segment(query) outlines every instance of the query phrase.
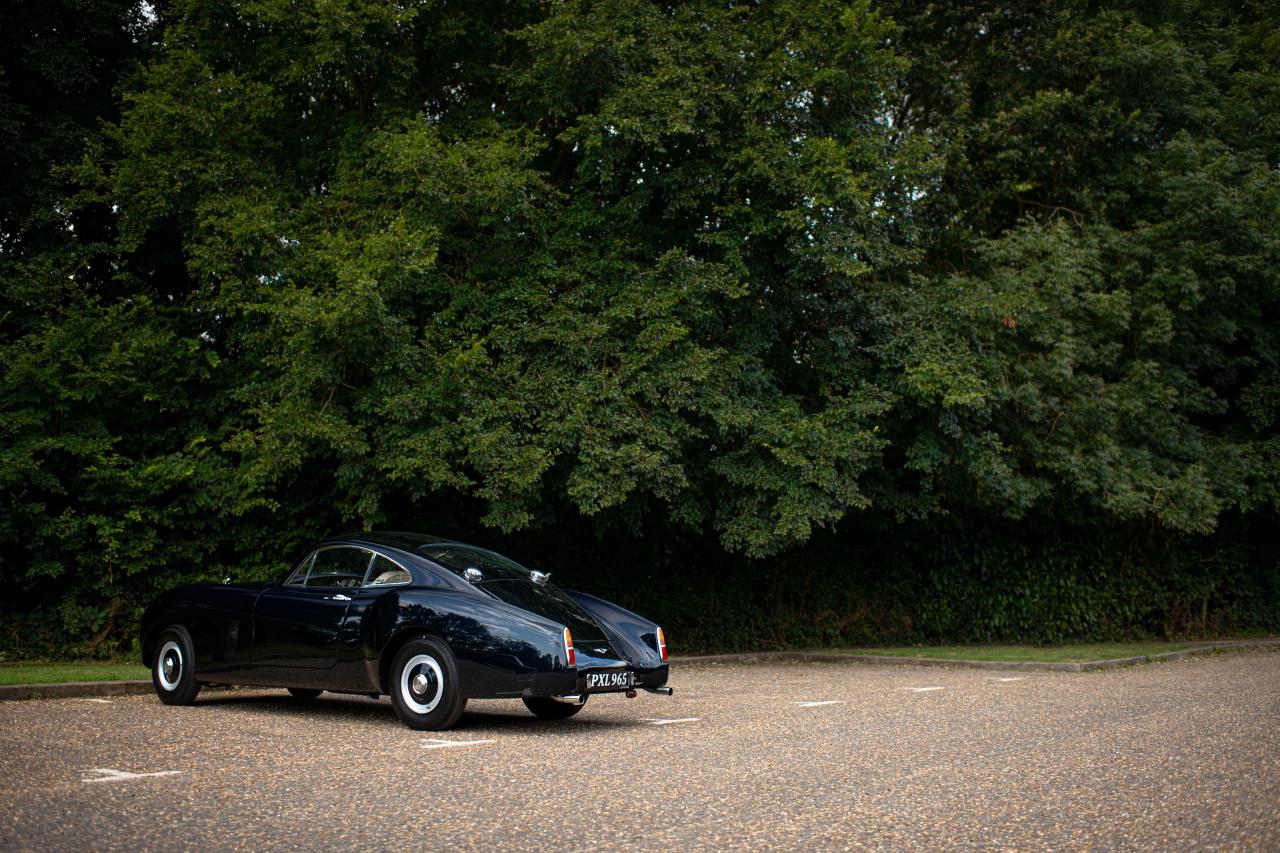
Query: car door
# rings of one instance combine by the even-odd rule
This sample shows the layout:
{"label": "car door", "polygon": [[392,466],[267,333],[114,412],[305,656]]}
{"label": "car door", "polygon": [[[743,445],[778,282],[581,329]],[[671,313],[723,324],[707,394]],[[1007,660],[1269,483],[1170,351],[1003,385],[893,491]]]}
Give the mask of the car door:
{"label": "car door", "polygon": [[304,560],[285,583],[267,589],[258,598],[254,611],[253,662],[255,666],[318,668],[332,668],[338,657],[342,632],[350,602],[363,585],[373,554],[370,550],[351,546],[330,546],[317,550],[309,560]]}

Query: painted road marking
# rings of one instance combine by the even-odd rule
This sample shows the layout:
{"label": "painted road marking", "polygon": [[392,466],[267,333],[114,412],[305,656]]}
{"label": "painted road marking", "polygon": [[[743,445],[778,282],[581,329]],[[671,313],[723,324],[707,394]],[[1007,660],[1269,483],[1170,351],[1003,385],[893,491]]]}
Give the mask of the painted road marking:
{"label": "painted road marking", "polygon": [[942,690],[946,688],[939,686],[927,686],[925,687],[901,687],[900,690],[908,690],[914,692],[924,692]]}
{"label": "painted road marking", "polygon": [[1005,683],[1010,682],[1014,682],[1024,680],[1024,677],[991,677],[989,680]]}
{"label": "painted road marking", "polygon": [[837,704],[844,704],[844,700],[822,700],[820,701],[802,701],[794,702],[795,705],[802,708],[816,707]]}
{"label": "painted road marking", "polygon": [[81,698],[77,701],[98,703],[107,704],[111,704],[110,700],[98,698]]}
{"label": "painted road marking", "polygon": [[136,773],[108,768],[95,768],[87,771],[91,773],[104,774],[97,778],[82,778],[82,782],[110,782],[134,780],[147,777],[155,777],[179,774],[183,771],[171,770]]}
{"label": "painted road marking", "polygon": [[691,717],[689,718],[641,718],[642,721],[654,725],[663,726],[672,724],[692,722],[700,721],[701,718]]}
{"label": "painted road marking", "polygon": [[433,749],[455,747],[462,747],[493,743],[493,739],[486,739],[462,741],[458,741],[435,738],[428,738],[426,743],[421,744],[423,748]]}

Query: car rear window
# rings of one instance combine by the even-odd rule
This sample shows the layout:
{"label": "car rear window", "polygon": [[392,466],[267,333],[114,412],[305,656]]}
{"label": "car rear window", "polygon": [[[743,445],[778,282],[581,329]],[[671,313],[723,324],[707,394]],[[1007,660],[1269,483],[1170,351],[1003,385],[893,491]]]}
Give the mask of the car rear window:
{"label": "car rear window", "polygon": [[440,542],[425,544],[419,547],[417,551],[443,567],[463,577],[466,570],[472,568],[479,570],[483,580],[516,579],[529,579],[529,570],[509,558],[488,550],[462,544]]}
{"label": "car rear window", "polygon": [[[441,566],[462,577],[502,601],[568,626],[576,639],[595,642],[603,638],[602,632],[585,610],[551,583],[533,583],[528,568],[500,554],[478,547],[447,541],[429,541],[418,545],[414,550]],[[468,569],[477,570],[481,575],[468,577]]]}
{"label": "car rear window", "polygon": [[543,585],[534,583],[526,577],[522,579],[506,579],[480,583],[479,587],[500,600],[512,605],[539,615],[568,627],[577,642],[596,642],[604,639],[602,632],[585,610],[556,587],[549,584]]}

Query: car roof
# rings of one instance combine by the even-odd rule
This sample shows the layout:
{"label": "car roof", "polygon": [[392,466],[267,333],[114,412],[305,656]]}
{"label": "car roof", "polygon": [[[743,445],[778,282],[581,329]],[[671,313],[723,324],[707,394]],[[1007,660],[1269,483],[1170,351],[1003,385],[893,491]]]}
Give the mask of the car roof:
{"label": "car roof", "polygon": [[461,544],[449,538],[406,532],[386,531],[354,533],[327,538],[324,542],[358,542],[392,548],[413,553],[421,546],[440,543]]}
{"label": "car roof", "polygon": [[314,544],[312,548],[336,545],[359,545],[391,552],[388,556],[395,557],[404,566],[414,566],[419,571],[424,571],[449,586],[474,592],[474,588],[452,572],[442,567],[418,550],[424,546],[436,544],[466,545],[458,541],[442,537],[400,531],[380,531],[376,532],[358,532],[324,538]]}

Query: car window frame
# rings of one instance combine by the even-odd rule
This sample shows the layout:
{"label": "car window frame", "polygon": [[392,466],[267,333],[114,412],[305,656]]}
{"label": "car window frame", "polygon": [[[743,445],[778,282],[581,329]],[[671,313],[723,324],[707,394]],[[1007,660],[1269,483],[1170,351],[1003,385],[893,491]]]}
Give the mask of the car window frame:
{"label": "car window frame", "polygon": [[[337,548],[348,548],[368,552],[370,556],[360,586],[348,589],[364,589],[380,590],[411,585],[417,582],[412,571],[401,562],[373,548],[364,545],[337,543],[316,547],[306,555],[279,586],[291,589],[334,589],[330,587],[311,587],[306,584],[316,558],[320,552]],[[409,580],[400,582],[374,585],[370,583],[372,576],[372,568],[378,557],[384,558],[409,576]],[[301,583],[294,581],[301,571],[302,575]]]}
{"label": "car window frame", "polygon": [[[369,576],[369,571],[377,552],[370,548],[362,545],[339,543],[317,547],[312,553],[306,577],[301,585],[296,584],[292,587],[311,590],[362,589]],[[336,549],[349,549],[367,552],[369,555],[361,581],[360,586],[350,587],[310,586],[308,582],[316,559],[321,552]]]}
{"label": "car window frame", "polygon": [[[314,549],[307,554],[287,576],[284,581],[280,584],[282,587],[299,588],[306,588],[306,581],[319,549]],[[294,582],[301,571],[301,582]]]}
{"label": "car window frame", "polygon": [[[414,584],[414,577],[412,571],[398,561],[378,551],[374,551],[367,570],[365,580],[361,587],[362,590],[367,589],[380,590]],[[408,576],[409,580],[392,583],[380,584],[372,584],[373,568],[379,557],[386,560]]]}

